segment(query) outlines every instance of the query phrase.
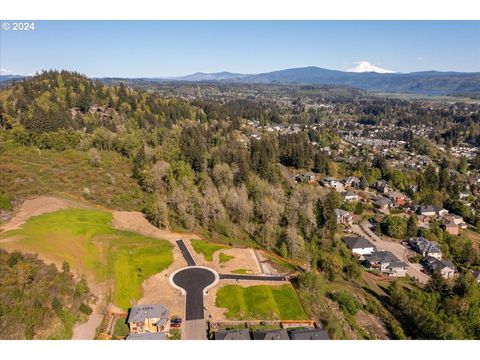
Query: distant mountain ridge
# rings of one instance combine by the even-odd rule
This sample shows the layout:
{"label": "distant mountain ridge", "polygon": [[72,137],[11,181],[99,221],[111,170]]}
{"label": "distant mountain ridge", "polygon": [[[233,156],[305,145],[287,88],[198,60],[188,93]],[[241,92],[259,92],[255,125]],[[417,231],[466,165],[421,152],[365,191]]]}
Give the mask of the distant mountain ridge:
{"label": "distant mountain ridge", "polygon": [[472,73],[429,71],[406,73],[353,72],[326,69],[313,66],[300,68],[294,68],[258,74],[243,74],[226,72],[205,74],[200,73],[174,78],[178,81],[208,81],[231,82],[286,84],[299,84],[346,85],[371,91],[384,92],[395,92],[431,95],[480,94],[480,72]]}
{"label": "distant mountain ridge", "polygon": [[[368,66],[363,66],[363,72],[352,72],[336,70],[331,70],[314,66],[294,68],[256,74],[245,74],[229,72],[206,73],[200,72],[184,76],[174,77],[161,77],[151,78],[147,77],[137,78],[128,78],[128,80],[135,80],[152,83],[174,81],[199,82],[229,82],[271,84],[308,84],[342,86],[349,86],[369,91],[382,92],[409,93],[427,95],[455,95],[480,96],[480,72],[468,73],[448,71],[449,72],[426,71],[407,73],[388,73],[370,72]],[[21,79],[23,76],[13,75],[0,75],[0,82]],[[125,78],[98,78],[107,82],[113,79],[120,81]],[[376,68],[382,70],[386,69]]]}

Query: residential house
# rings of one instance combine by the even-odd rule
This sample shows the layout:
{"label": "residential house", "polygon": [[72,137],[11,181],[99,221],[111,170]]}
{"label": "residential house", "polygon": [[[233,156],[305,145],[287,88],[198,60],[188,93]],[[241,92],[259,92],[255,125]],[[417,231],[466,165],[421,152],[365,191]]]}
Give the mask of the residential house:
{"label": "residential house", "polygon": [[155,333],[168,331],[168,309],[159,303],[154,305],[136,305],[131,308],[127,321],[130,329],[130,334]]}
{"label": "residential house", "polygon": [[330,339],[327,332],[323,329],[319,328],[314,328],[316,329],[307,329],[293,330],[289,332],[290,338],[292,340],[330,340]]}
{"label": "residential house", "polygon": [[459,192],[459,198],[460,200],[467,199],[470,195],[470,193],[468,192]]}
{"label": "residential house", "polygon": [[316,174],[312,172],[303,172],[305,173],[301,173],[295,176],[295,180],[298,182],[307,183],[314,183],[316,178]]}
{"label": "residential house", "polygon": [[444,216],[448,214],[448,210],[438,206],[428,205],[421,205],[419,208],[418,213],[421,215],[434,217],[432,216]]}
{"label": "residential house", "polygon": [[286,329],[275,329],[273,330],[269,330],[253,331],[252,334],[253,340],[288,340],[290,339],[288,333]]}
{"label": "residential house", "polygon": [[360,185],[360,180],[357,178],[353,176],[350,176],[344,179],[344,183],[346,187],[359,187]]}
{"label": "residential house", "polygon": [[419,215],[428,216],[432,217],[436,215],[436,211],[434,207],[430,205],[421,205],[418,211]]}
{"label": "residential house", "polygon": [[378,192],[383,193],[385,194],[391,190],[391,189],[387,181],[383,180],[379,180],[375,182],[374,187]]}
{"label": "residential house", "polygon": [[443,278],[448,279],[453,278],[454,276],[455,270],[454,266],[452,262],[448,260],[439,260],[433,257],[426,257],[423,261],[424,264],[428,271],[432,273],[435,272],[439,272]]}
{"label": "residential house", "polygon": [[465,229],[469,226],[465,223],[464,218],[460,216],[455,214],[448,214],[442,217],[444,218],[442,219],[450,221],[454,223],[463,229]]}
{"label": "residential house", "polygon": [[325,177],[324,179],[320,180],[320,184],[325,187],[327,187],[335,189],[337,191],[342,191],[344,188],[343,183],[333,177]]}
{"label": "residential house", "polygon": [[388,251],[377,251],[365,256],[365,264],[367,268],[373,269],[377,269],[383,274],[388,276],[397,277],[401,277],[406,275],[407,269],[406,270],[407,264],[401,261],[394,255]]}
{"label": "residential house", "polygon": [[349,249],[351,249],[353,254],[359,255],[361,256],[370,254],[374,252],[375,248],[373,244],[371,243],[366,239],[362,237],[344,237],[343,240],[346,244]]}
{"label": "residential house", "polygon": [[251,340],[251,338],[250,333],[248,329],[234,329],[230,330],[223,330],[215,332],[215,340]]}
{"label": "residential house", "polygon": [[351,225],[353,222],[353,217],[351,213],[342,209],[335,209],[334,212],[335,212],[336,220],[337,224]]}
{"label": "residential house", "polygon": [[343,201],[348,202],[354,202],[359,200],[360,198],[356,193],[352,191],[347,191],[349,192],[343,192],[342,195]]}
{"label": "residential house", "polygon": [[439,246],[437,242],[430,241],[423,237],[409,238],[409,244],[413,250],[425,257],[431,256],[439,260],[443,259],[442,258],[442,253]]}
{"label": "residential house", "polygon": [[390,199],[383,197],[378,197],[373,203],[374,207],[383,212],[387,212],[390,207],[392,206],[392,202]]}
{"label": "residential house", "polygon": [[407,202],[408,198],[406,195],[398,191],[391,191],[387,193],[388,198],[390,198],[396,206],[403,206]]}
{"label": "residential house", "polygon": [[453,221],[446,219],[444,219],[442,226],[446,232],[452,235],[459,235],[460,233],[460,227]]}

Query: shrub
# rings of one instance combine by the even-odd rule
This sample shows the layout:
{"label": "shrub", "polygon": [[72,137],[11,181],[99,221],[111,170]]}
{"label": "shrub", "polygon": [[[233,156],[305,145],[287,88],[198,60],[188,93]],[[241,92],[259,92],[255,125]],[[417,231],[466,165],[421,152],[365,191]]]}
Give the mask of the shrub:
{"label": "shrub", "polygon": [[90,315],[92,312],[93,311],[92,308],[84,303],[81,303],[80,307],[79,305],[79,311],[83,313],[83,314]]}
{"label": "shrub", "polygon": [[330,296],[334,301],[338,303],[343,311],[348,313],[352,315],[354,315],[360,310],[361,306],[352,296],[344,292],[335,292],[330,294]]}

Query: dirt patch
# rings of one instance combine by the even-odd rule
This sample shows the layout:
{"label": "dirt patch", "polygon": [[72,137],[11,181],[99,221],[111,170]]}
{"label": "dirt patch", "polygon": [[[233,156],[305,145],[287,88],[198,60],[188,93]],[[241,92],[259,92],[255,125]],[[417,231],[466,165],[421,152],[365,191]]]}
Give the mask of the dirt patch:
{"label": "dirt patch", "polygon": [[142,212],[118,211],[112,211],[113,219],[112,226],[117,229],[122,230],[126,230],[161,239],[168,240],[172,242],[180,238],[185,239],[201,239],[198,235],[191,233],[178,233],[163,229],[160,229],[149,223]]}
{"label": "dirt patch", "polygon": [[[241,249],[243,248],[231,248],[219,250],[213,254],[213,260],[210,262],[206,260],[203,255],[195,253],[190,244],[189,241],[187,246],[193,255],[198,265],[205,266],[213,269],[219,273],[231,273],[235,270],[242,269],[248,270],[250,274],[262,274],[262,271],[256,257],[253,249],[249,248]],[[230,256],[235,257],[221,264],[219,258],[220,253]]]}
{"label": "dirt patch", "polygon": [[355,319],[358,325],[366,331],[372,338],[380,340],[386,340],[390,338],[390,334],[385,324],[377,317],[367,312],[361,310],[355,315]]}
{"label": "dirt patch", "polygon": [[47,213],[53,212],[70,207],[79,207],[72,202],[68,200],[55,197],[46,196],[42,196],[33,199],[25,200],[20,207],[19,211],[6,223],[1,226],[0,230],[5,231],[15,230],[21,227],[29,218]]}

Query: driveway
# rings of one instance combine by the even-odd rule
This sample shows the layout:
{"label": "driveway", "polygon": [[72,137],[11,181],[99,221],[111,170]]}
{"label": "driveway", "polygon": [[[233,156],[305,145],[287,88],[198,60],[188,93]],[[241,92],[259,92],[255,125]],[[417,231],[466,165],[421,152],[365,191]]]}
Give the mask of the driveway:
{"label": "driveway", "polygon": [[430,277],[421,271],[421,267],[411,263],[407,260],[408,249],[401,244],[395,242],[390,240],[386,240],[380,237],[374,233],[370,230],[366,221],[365,221],[360,224],[362,225],[354,224],[351,226],[352,232],[369,240],[373,243],[378,250],[384,250],[389,251],[395,255],[398,258],[403,261],[407,264],[407,274],[422,283],[427,283]]}

